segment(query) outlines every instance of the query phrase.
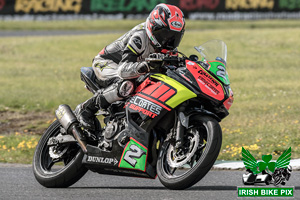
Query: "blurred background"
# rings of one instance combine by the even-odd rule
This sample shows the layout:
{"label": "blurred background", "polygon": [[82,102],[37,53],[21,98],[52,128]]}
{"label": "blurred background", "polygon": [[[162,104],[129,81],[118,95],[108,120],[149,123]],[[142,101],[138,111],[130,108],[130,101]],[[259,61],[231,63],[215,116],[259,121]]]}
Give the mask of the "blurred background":
{"label": "blurred background", "polygon": [[235,99],[230,111],[230,115],[221,122],[223,133],[223,144],[218,160],[242,160],[241,152],[242,146],[258,159],[264,154],[272,154],[275,160],[285,150],[292,146],[292,158],[300,158],[300,74],[299,70],[300,58],[300,0],[163,0],[116,0],[112,1],[100,0],[0,0],[0,162],[21,163],[31,163],[34,150],[41,135],[54,119],[54,110],[61,104],[69,104],[73,109],[80,103],[93,95],[84,89],[84,85],[80,78],[80,67],[91,66],[92,60],[104,46],[109,44],[136,25],[144,21],[156,4],[165,3],[176,5],[184,12],[186,19],[186,32],[178,49],[188,55],[195,53],[194,47],[212,39],[224,40],[228,47],[228,70]]}

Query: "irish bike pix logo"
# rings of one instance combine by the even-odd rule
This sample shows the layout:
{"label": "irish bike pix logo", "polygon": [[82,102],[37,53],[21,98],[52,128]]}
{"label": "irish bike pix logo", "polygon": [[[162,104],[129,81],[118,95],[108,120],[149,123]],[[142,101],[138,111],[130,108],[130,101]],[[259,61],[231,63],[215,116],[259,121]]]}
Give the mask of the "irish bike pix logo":
{"label": "irish bike pix logo", "polygon": [[270,162],[272,159],[272,155],[262,155],[262,161],[257,161],[251,154],[248,150],[242,148],[242,159],[244,163],[247,173],[243,175],[243,181],[244,185],[253,185],[256,183],[264,183],[267,185],[272,184],[276,186],[280,184],[285,186],[286,181],[288,181],[291,175],[292,169],[290,165],[291,155],[291,146],[289,149],[285,150],[281,156],[280,156],[276,162]]}
{"label": "irish bike pix logo", "polygon": [[[291,155],[291,146],[289,149],[285,150],[282,154],[276,161],[272,161],[272,155],[262,155],[262,161],[257,161],[249,151],[243,148],[242,149],[242,159],[246,169],[246,173],[243,175],[242,180],[244,185],[251,185],[262,186],[260,187],[252,187],[246,186],[242,187],[238,187],[238,197],[294,197],[294,187],[288,187],[284,186],[291,176],[292,168],[290,165]],[[275,186],[271,187],[265,187],[271,184]]]}

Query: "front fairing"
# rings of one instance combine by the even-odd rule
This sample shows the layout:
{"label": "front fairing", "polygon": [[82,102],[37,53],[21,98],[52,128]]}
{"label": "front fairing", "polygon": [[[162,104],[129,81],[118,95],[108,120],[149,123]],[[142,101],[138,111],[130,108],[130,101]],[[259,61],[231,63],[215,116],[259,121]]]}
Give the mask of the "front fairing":
{"label": "front fairing", "polygon": [[209,111],[216,114],[221,120],[228,115],[228,111],[233,101],[233,94],[230,85],[225,84],[215,76],[206,69],[205,65],[200,65],[199,62],[195,62],[187,60],[186,63],[186,67],[181,67],[176,70],[177,74],[183,79],[185,80],[186,84],[191,86],[196,89],[194,90],[197,95],[197,98],[202,106]]}
{"label": "front fairing", "polygon": [[197,51],[201,61],[198,61],[199,66],[203,66],[208,73],[213,77],[217,79],[222,84],[225,94],[225,98],[223,102],[224,106],[228,111],[233,102],[233,92],[230,86],[230,82],[229,77],[227,70],[227,45],[221,40],[212,40],[194,48],[197,50]]}
{"label": "front fairing", "polygon": [[224,89],[223,85],[220,80],[210,74],[204,67],[197,63],[192,61],[187,60],[186,63],[186,69],[188,70],[185,75],[191,79],[192,80],[192,84],[198,88],[201,92],[200,95],[208,96],[210,98],[215,101],[222,102],[226,97],[226,92]]}

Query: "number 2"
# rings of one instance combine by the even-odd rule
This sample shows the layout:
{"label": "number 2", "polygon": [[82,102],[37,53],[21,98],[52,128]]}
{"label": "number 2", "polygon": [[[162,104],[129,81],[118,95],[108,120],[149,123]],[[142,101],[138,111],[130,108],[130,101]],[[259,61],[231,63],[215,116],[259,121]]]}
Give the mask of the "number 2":
{"label": "number 2", "polygon": [[130,147],[130,150],[125,153],[124,160],[130,164],[131,166],[136,167],[134,166],[138,163],[137,162],[134,158],[140,158],[143,156],[141,155],[147,154],[136,145],[132,144]]}

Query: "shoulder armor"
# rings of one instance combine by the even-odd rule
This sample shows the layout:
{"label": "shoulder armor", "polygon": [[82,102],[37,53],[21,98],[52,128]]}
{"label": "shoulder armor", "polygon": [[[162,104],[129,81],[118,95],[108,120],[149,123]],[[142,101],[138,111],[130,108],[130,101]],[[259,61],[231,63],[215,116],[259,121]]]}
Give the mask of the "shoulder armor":
{"label": "shoulder armor", "polygon": [[131,51],[137,55],[138,55],[142,54],[145,50],[146,47],[147,37],[144,29],[139,29],[141,30],[137,30],[131,37],[128,42],[127,46]]}

